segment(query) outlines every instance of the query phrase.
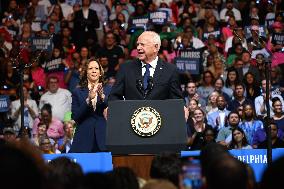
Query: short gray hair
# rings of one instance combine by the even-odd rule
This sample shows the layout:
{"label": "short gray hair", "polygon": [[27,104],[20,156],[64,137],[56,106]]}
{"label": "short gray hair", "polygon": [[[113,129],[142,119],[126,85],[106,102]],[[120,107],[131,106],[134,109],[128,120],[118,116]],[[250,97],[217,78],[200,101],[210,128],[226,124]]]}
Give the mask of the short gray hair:
{"label": "short gray hair", "polygon": [[145,31],[142,33],[146,33],[152,36],[153,38],[153,42],[154,44],[158,44],[158,49],[160,49],[161,45],[161,40],[159,34],[153,31]]}

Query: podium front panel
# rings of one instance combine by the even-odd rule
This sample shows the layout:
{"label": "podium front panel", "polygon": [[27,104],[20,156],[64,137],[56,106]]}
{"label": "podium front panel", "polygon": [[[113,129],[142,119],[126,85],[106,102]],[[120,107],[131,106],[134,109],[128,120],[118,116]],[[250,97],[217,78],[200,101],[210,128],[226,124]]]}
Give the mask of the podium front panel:
{"label": "podium front panel", "polygon": [[[164,151],[173,152],[179,152],[185,149],[187,137],[186,134],[186,126],[184,116],[184,105],[183,100],[152,100],[148,101],[138,100],[131,100],[127,101],[113,101],[109,102],[109,112],[107,124],[107,149],[113,153],[111,154],[156,154]],[[131,119],[135,111],[142,107],[150,107],[155,109],[160,114],[161,120],[161,126],[158,132],[152,136],[146,137],[140,136],[133,131],[131,124]]]}

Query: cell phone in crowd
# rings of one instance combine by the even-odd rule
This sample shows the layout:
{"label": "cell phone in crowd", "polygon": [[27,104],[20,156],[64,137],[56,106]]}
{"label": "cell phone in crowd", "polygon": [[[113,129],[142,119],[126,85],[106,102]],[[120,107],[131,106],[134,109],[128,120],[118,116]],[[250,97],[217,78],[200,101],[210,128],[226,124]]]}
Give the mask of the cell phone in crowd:
{"label": "cell phone in crowd", "polygon": [[201,189],[202,187],[202,179],[201,166],[200,161],[198,157],[185,157],[187,158],[182,158],[182,179],[183,185],[185,189]]}

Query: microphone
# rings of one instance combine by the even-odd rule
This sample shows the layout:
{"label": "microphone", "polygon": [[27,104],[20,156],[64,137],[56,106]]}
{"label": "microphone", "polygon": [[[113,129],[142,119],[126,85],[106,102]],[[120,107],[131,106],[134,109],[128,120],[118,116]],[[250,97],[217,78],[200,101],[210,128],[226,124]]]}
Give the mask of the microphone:
{"label": "microphone", "polygon": [[147,88],[148,92],[152,90],[153,88],[153,78],[151,75],[148,79],[148,84]]}
{"label": "microphone", "polygon": [[153,78],[151,75],[148,79],[148,83],[147,88],[144,92],[145,92],[144,95],[144,99],[146,99],[147,95],[150,93],[153,88]]}
{"label": "microphone", "polygon": [[138,90],[142,93],[144,93],[143,84],[143,83],[142,79],[137,79],[136,82],[136,86]]}

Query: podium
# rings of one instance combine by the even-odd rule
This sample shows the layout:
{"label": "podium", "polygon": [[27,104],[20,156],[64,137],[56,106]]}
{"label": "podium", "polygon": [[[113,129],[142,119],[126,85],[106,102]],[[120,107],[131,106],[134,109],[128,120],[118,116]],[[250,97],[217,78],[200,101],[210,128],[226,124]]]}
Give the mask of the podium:
{"label": "podium", "polygon": [[158,154],[162,152],[169,152],[178,153],[186,148],[187,135],[186,134],[186,126],[184,116],[184,102],[180,99],[172,99],[170,100],[139,100],[113,101],[109,102],[109,106],[107,126],[107,135],[106,144],[107,148],[112,154],[114,167],[121,166],[126,166],[132,168],[137,175],[147,179],[149,177],[149,173],[151,162],[155,154]]}

